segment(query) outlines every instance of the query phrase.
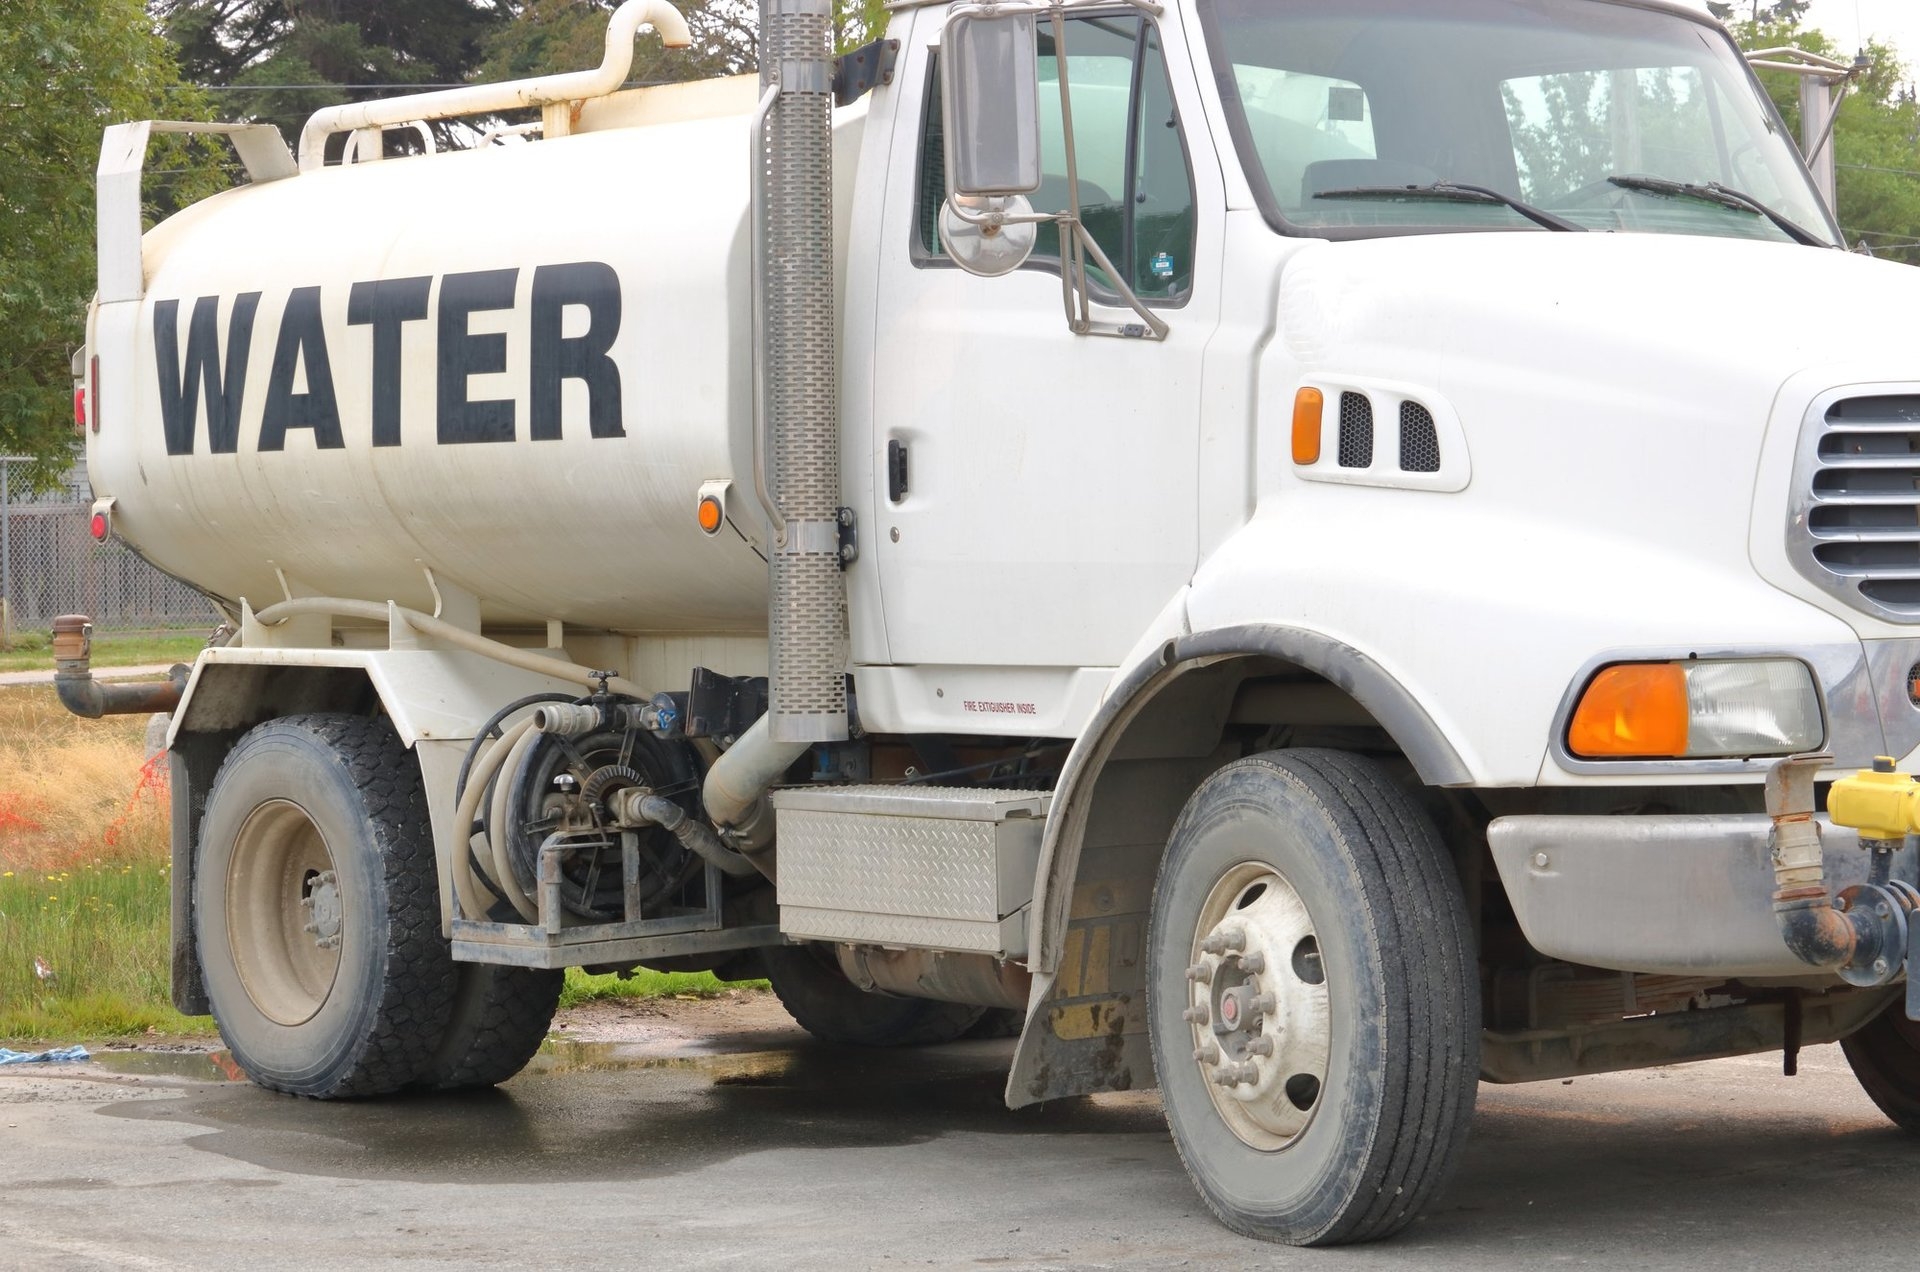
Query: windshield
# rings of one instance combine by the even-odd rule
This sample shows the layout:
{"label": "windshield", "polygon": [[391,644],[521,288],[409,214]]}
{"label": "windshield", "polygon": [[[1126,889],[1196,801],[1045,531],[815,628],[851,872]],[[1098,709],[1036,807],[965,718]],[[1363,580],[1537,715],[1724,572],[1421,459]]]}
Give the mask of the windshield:
{"label": "windshield", "polygon": [[[1832,243],[1833,228],[1796,154],[1730,42],[1718,30],[1675,14],[1595,0],[1208,0],[1202,8],[1236,140],[1269,220],[1282,229],[1339,237],[1436,229],[1543,229],[1539,221],[1494,198],[1447,197],[1446,191],[1393,190],[1444,184],[1480,186],[1590,230],[1716,235],[1792,242],[1793,236],[1754,203]],[[1748,197],[1746,206],[1706,188],[1715,184]]]}

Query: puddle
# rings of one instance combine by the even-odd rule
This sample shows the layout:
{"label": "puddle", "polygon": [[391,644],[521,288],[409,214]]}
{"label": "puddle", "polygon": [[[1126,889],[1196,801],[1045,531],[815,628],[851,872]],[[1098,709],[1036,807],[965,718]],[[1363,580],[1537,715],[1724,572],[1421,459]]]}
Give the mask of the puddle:
{"label": "puddle", "polygon": [[92,1053],[91,1062],[100,1068],[115,1074],[175,1077],[217,1082],[246,1082],[246,1077],[228,1051],[157,1051],[109,1050]]}
{"label": "puddle", "polygon": [[280,1171],[345,1178],[487,1183],[612,1180],[667,1176],[755,1152],[795,1148],[892,1147],[923,1142],[947,1133],[1148,1135],[1163,1141],[1167,1132],[1152,1095],[1097,1097],[1014,1111],[1001,1099],[1011,1044],[993,1041],[905,1051],[857,1051],[803,1043],[770,1050],[662,1055],[641,1046],[556,1039],[512,1082],[490,1091],[357,1102],[325,1102],[286,1097],[236,1081],[229,1053],[104,1053],[113,1069],[210,1080],[176,1101],[125,1101],[100,1110],[111,1117],[190,1123],[207,1129],[189,1142],[206,1151]]}

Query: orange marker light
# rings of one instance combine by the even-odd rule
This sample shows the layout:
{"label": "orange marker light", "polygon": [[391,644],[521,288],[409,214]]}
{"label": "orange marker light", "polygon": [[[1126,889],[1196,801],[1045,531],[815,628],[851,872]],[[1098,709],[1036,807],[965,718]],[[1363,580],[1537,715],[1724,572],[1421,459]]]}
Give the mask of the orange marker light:
{"label": "orange marker light", "polygon": [[1589,758],[1646,757],[1672,758],[1686,755],[1688,745],[1689,705],[1685,671],[1680,663],[1615,664],[1602,669],[1584,691],[1569,728],[1568,748],[1574,755]]}
{"label": "orange marker light", "polygon": [[702,496],[697,505],[697,518],[700,528],[709,535],[717,534],[723,522],[723,510],[719,500],[712,495]]}
{"label": "orange marker light", "polygon": [[1296,465],[1307,466],[1317,463],[1321,454],[1321,444],[1324,396],[1320,390],[1305,386],[1296,393],[1292,427],[1292,458]]}

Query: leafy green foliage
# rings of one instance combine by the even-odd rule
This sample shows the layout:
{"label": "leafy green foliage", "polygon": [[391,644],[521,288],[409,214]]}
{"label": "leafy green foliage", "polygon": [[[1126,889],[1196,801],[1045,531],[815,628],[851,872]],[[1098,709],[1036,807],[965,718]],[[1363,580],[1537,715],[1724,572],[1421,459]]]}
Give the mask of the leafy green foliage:
{"label": "leafy green foliage", "polygon": [[[86,306],[94,284],[94,170],[105,125],[144,118],[206,118],[203,96],[181,87],[170,47],[153,31],[139,0],[6,0],[0,31],[0,211],[0,419],[0,450],[37,457],[30,479],[37,486],[51,486],[70,467],[74,453],[69,355],[83,340]],[[151,212],[157,214],[211,192],[220,180],[214,150],[207,144],[160,137],[149,154]]]}
{"label": "leafy green foliage", "polygon": [[[1901,59],[1894,47],[1873,41],[1863,52],[1865,62],[1843,99],[1831,143],[1835,147],[1838,215],[1849,243],[1861,243],[1876,255],[1920,265],[1920,110],[1910,92],[1904,89]],[[1716,12],[1731,7],[1735,33],[1743,47],[1752,50],[1793,46],[1845,62],[1852,59],[1823,33],[1802,26],[1807,6],[1804,0],[1783,0],[1755,7],[1744,3],[1715,6]],[[1800,80],[1790,73],[1765,70],[1759,76],[1796,139],[1800,128]]]}

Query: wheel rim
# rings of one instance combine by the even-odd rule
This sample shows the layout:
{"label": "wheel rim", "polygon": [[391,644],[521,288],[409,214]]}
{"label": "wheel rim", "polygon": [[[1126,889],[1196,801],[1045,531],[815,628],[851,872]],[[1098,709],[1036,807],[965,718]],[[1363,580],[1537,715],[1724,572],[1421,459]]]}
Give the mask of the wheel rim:
{"label": "wheel rim", "polygon": [[344,915],[332,856],[317,825],[299,805],[275,799],[258,806],[240,827],[230,860],[226,892],[226,927],[239,979],[256,1008],[270,1020],[290,1028],[311,1019],[326,1002],[339,967]]}
{"label": "wheel rim", "polygon": [[1187,1008],[1196,1064],[1217,1113],[1236,1137],[1256,1151],[1280,1151],[1296,1141],[1312,1120],[1325,1085],[1331,1042],[1329,994],[1316,932],[1304,902],[1286,879],[1266,863],[1246,862],[1229,868],[1211,889],[1198,915],[1187,974]]}

